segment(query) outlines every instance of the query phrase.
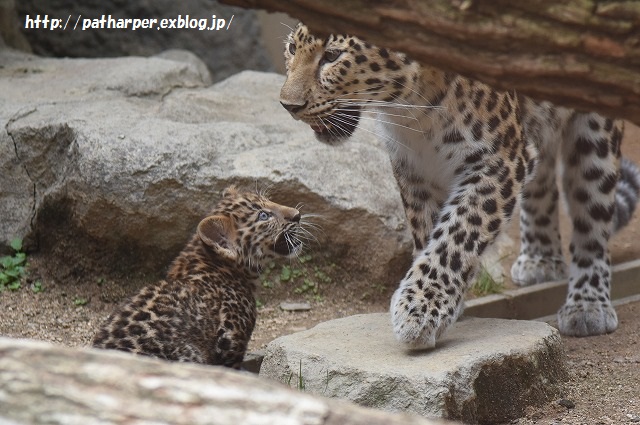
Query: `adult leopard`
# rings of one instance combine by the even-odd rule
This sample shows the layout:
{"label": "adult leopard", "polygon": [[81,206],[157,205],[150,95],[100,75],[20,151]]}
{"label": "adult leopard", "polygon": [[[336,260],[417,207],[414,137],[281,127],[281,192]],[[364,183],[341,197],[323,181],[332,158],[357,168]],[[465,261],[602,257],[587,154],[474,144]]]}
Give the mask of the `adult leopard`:
{"label": "adult leopard", "polygon": [[521,249],[511,272],[514,282],[524,286],[568,276],[558,233],[556,158],[561,158],[564,169],[562,180],[574,229],[570,248],[569,287],[566,301],[558,313],[559,330],[566,335],[585,336],[612,332],[618,327],[617,317],[610,299],[611,276],[608,240],[612,233],[627,223],[636,205],[640,186],[640,173],[635,165],[619,156],[624,123],[592,113],[581,113],[544,102],[537,102],[511,92],[500,92],[478,82],[414,62],[404,54],[380,48],[352,36],[332,35],[323,40],[313,35],[300,23],[289,36],[285,48],[287,75],[279,100],[292,116],[309,124],[320,141],[335,146],[353,135],[363,112],[374,113],[379,136],[385,140],[414,242],[414,260],[391,300],[392,323],[397,339],[416,348],[431,347],[462,312],[463,297],[478,268],[480,256],[510,220],[517,202],[521,205]]}

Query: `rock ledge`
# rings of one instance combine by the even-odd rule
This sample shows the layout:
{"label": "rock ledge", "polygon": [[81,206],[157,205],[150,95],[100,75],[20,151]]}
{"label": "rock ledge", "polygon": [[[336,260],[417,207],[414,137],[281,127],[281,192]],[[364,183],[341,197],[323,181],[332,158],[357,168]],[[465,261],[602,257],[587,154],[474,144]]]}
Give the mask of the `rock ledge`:
{"label": "rock ledge", "polygon": [[425,416],[458,419],[468,423],[501,423],[523,415],[526,406],[542,404],[558,394],[562,383],[567,377],[563,347],[558,332],[547,323],[497,319],[466,318],[456,324],[438,344],[435,350],[410,352],[393,339],[389,315],[383,313],[353,316],[323,323],[309,330],[279,338],[270,343],[259,375],[295,386],[300,386],[299,375],[301,371],[305,392],[350,400],[364,406],[374,407],[390,411],[411,411]]}

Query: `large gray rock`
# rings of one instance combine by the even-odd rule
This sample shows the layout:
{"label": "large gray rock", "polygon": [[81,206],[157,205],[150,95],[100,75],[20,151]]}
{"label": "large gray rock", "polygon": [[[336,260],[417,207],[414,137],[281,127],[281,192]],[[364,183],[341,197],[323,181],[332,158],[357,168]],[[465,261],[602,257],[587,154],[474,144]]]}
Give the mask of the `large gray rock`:
{"label": "large gray rock", "polygon": [[99,243],[85,253],[96,256],[98,251],[120,254],[144,270],[162,270],[188,238],[198,220],[216,203],[221,190],[231,183],[270,189],[274,200],[292,205],[304,202],[303,212],[321,214],[320,249],[351,270],[362,274],[361,281],[387,282],[398,278],[410,251],[410,241],[404,229],[404,215],[385,151],[364,131],[342,147],[332,148],[317,142],[308,126],[294,121],[278,103],[278,95],[283,76],[247,71],[207,88],[196,64],[154,58],[84,59],[46,59],[0,50],[0,61],[7,63],[0,71],[0,170],[0,216],[7,217],[0,228],[0,245],[17,235],[38,241],[41,249],[54,249],[71,229]]}
{"label": "large gray rock", "polygon": [[31,220],[35,206],[34,193],[34,186],[29,177],[24,166],[18,159],[16,155],[15,145],[4,126],[0,128],[0,173],[0,221],[0,251],[2,244],[6,245],[13,238],[27,234],[31,229]]}
{"label": "large gray rock", "polygon": [[[131,1],[109,0],[84,0],[80,3],[72,0],[22,0],[16,3],[20,26],[24,27],[26,14],[33,18],[37,15],[69,19],[68,29],[64,30],[22,29],[35,53],[45,56],[70,57],[110,57],[134,55],[139,56],[151,56],[167,49],[185,49],[193,52],[208,65],[215,82],[246,69],[272,71],[273,67],[261,39],[261,34],[255,11],[223,5],[214,0],[185,0],[178,2],[170,0],[137,0]],[[212,19],[212,15],[229,21],[234,16],[228,30],[211,31],[207,30],[169,28],[160,30],[156,28],[131,30],[123,29],[87,29],[82,31],[82,19],[100,19],[103,15],[115,18],[136,18],[177,19],[179,15],[183,18]],[[80,14],[81,20],[76,29],[71,30]]]}
{"label": "large gray rock", "polygon": [[0,338],[0,424],[71,424],[96,425],[101,424],[217,425],[435,425],[444,423],[406,414],[391,414],[309,395],[262,380],[253,375],[223,368],[181,363],[172,363],[110,351],[70,349],[41,342]]}
{"label": "large gray rock", "polygon": [[304,386],[306,392],[349,400],[365,406],[392,411],[408,411],[431,417],[442,417],[461,420],[467,423],[502,423],[524,415],[526,406],[542,404],[558,394],[561,385],[567,377],[564,355],[560,336],[555,329],[543,322],[536,322],[470,318],[457,322],[433,351],[409,352],[393,339],[389,314],[370,314],[353,316],[322,323],[309,330],[276,339],[269,344],[259,375],[296,386]]}

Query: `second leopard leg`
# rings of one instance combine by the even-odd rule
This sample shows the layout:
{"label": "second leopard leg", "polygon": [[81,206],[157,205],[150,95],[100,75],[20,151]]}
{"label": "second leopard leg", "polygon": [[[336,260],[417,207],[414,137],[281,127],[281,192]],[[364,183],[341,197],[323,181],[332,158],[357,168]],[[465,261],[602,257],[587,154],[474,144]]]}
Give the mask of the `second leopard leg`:
{"label": "second leopard leg", "polygon": [[[558,215],[558,202],[559,194],[556,182],[556,157],[559,141],[553,140],[541,141],[540,145],[544,145],[539,154],[536,174],[532,180],[525,185],[522,197],[520,216],[520,249],[519,256],[513,264],[511,270],[512,279],[515,284],[525,286],[548,281],[564,279],[567,275],[567,269],[563,255],[559,230]],[[530,131],[532,137],[556,139],[560,136],[554,132],[546,131],[547,134],[535,134],[535,128]]]}
{"label": "second leopard leg", "polygon": [[[525,161],[521,158],[509,167],[501,159],[493,163],[478,155],[478,163],[485,162],[453,188],[441,211],[438,222],[431,233],[426,249],[415,258],[413,264],[392,297],[391,310],[393,326],[397,339],[413,348],[423,348],[434,347],[437,339],[455,322],[462,311],[464,295],[478,268],[480,257],[488,245],[492,243],[511,217],[525,173],[516,170],[523,170]],[[500,192],[509,194],[502,198]]]}
{"label": "second leopard leg", "polygon": [[616,204],[616,188],[618,181],[619,146],[622,135],[622,123],[606,119],[596,114],[576,114],[571,123],[570,131],[563,150],[563,156],[566,163],[564,178],[564,185],[573,225],[573,234],[570,248],[571,254],[571,265],[567,298],[565,303],[558,313],[559,330],[566,335],[584,336],[601,334],[614,331],[618,324],[616,313],[610,301],[611,276],[608,240],[614,229],[614,218],[617,209],[625,207]]}

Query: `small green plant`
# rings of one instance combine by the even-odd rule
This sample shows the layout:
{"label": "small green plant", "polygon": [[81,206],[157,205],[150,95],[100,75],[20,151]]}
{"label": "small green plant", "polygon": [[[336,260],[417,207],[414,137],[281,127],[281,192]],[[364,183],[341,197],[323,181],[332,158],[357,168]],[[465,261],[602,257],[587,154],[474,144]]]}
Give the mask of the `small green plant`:
{"label": "small green plant", "polygon": [[286,266],[286,265],[282,267],[282,268],[280,276],[280,281],[285,282],[290,280],[292,275],[290,266]]}
{"label": "small green plant", "polygon": [[274,286],[274,282],[271,277],[272,277],[272,273],[276,266],[275,262],[270,262],[268,266],[263,271],[261,277],[262,286],[266,288],[273,288]]}
{"label": "small green plant", "polygon": [[302,362],[300,358],[299,368],[298,383],[297,389],[301,391],[304,391],[306,387],[304,379],[302,373]]}
{"label": "small green plant", "polygon": [[[300,391],[305,391],[306,387],[305,381],[302,374],[302,361],[300,358],[299,365],[299,370],[298,379],[296,385],[297,389]],[[291,382],[293,377],[293,373],[292,371],[289,375],[287,382],[287,386],[291,387]]]}
{"label": "small green plant", "polygon": [[504,283],[495,280],[494,278],[485,267],[486,266],[482,265],[480,272],[476,281],[471,288],[471,292],[476,296],[481,296],[500,293],[504,290]]}
{"label": "small green plant", "polygon": [[327,368],[326,372],[325,387],[323,391],[323,394],[327,394],[325,393],[327,392],[330,379],[329,371]]}
{"label": "small green plant", "polygon": [[302,283],[294,289],[294,293],[298,294],[302,294],[309,293],[314,295],[318,295],[319,287],[318,282],[313,281],[308,278],[304,278]]}
{"label": "small green plant", "polygon": [[291,266],[285,265],[281,268],[281,273],[279,277],[280,282],[286,282],[298,279],[306,274],[306,270],[297,268],[291,268]]}
{"label": "small green plant", "polygon": [[300,263],[304,264],[305,263],[312,261],[313,258],[312,257],[310,254],[307,254],[300,257],[299,258]]}
{"label": "small green plant", "polygon": [[88,302],[88,300],[84,298],[76,296],[73,300],[74,305],[79,306],[83,306],[87,304]]}
{"label": "small green plant", "polygon": [[33,293],[40,293],[44,291],[44,288],[41,281],[40,280],[36,280],[31,286],[31,289]]}
{"label": "small green plant", "polygon": [[279,267],[273,262],[268,265],[263,271],[260,278],[262,287],[270,289],[275,287],[281,283],[285,283],[290,286],[295,294],[303,295],[310,301],[320,302],[324,299],[321,294],[321,290],[322,286],[333,282],[331,275],[336,266],[334,263],[318,265],[314,263],[314,256],[307,254],[297,258],[297,262],[284,265]]}
{"label": "small green plant", "polygon": [[20,280],[16,280],[6,285],[6,288],[12,291],[16,291],[20,289],[21,289],[21,284]]}
{"label": "small green plant", "polygon": [[22,250],[22,239],[16,238],[11,241],[10,245],[14,252],[14,254],[9,256],[0,257],[0,292],[6,289],[13,290],[17,290],[21,288],[21,279],[26,276],[26,268],[27,264],[26,259],[26,254]]}
{"label": "small green plant", "polygon": [[325,272],[319,269],[319,267],[315,266],[314,269],[314,274],[317,279],[322,283],[331,283],[332,281],[331,277]]}

